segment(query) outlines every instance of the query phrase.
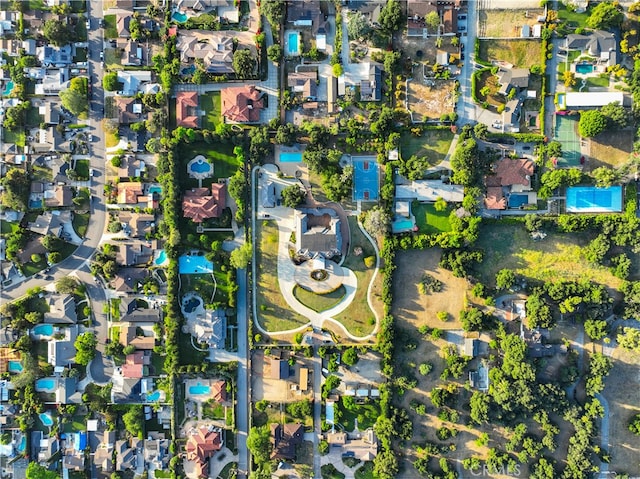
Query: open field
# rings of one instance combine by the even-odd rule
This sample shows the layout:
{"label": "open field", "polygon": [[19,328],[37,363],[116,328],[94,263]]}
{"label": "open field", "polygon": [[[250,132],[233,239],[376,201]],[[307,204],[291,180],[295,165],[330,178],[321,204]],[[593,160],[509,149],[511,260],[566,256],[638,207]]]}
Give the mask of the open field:
{"label": "open field", "polygon": [[513,64],[516,68],[530,68],[532,65],[539,64],[541,59],[541,42],[538,40],[521,39],[505,40],[495,40],[481,40],[479,56],[482,60],[490,62],[497,61],[502,61]]}
{"label": "open field", "polygon": [[629,159],[629,157],[633,150],[634,131],[630,130],[624,130],[606,131],[591,139],[590,144],[590,154],[584,171],[588,172],[601,166],[607,166],[615,168],[625,164]]}
{"label": "open field", "polygon": [[[466,279],[454,277],[451,272],[438,266],[442,252],[438,247],[424,250],[399,251],[396,255],[397,270],[394,276],[394,301],[392,312],[399,322],[403,322],[415,329],[424,324],[442,329],[461,329],[461,324],[458,319],[460,311],[464,308],[465,302],[464,298],[468,287]],[[432,275],[444,284],[441,292],[422,295],[417,288],[424,272]],[[440,311],[446,311],[450,318],[447,322],[440,321],[435,315]]]}
{"label": "open field", "polygon": [[413,80],[407,82],[407,105],[412,114],[413,122],[422,122],[432,119],[438,119],[442,115],[454,112],[454,80],[431,80],[427,81],[423,80],[422,65],[418,67],[414,68]]}
{"label": "open field", "polygon": [[256,234],[259,246],[256,251],[257,271],[258,269],[257,290],[258,320],[262,327],[268,331],[280,331],[299,327],[307,323],[307,319],[291,310],[281,293],[277,276],[278,230],[276,223],[268,220],[267,222],[259,222]]}
{"label": "open field", "polygon": [[522,225],[516,225],[483,223],[476,246],[484,251],[484,259],[476,274],[483,284],[493,287],[495,283],[495,273],[504,268],[514,270],[517,275],[542,281],[565,279],[584,279],[604,285],[610,288],[619,288],[621,280],[613,276],[606,267],[590,265],[581,255],[581,249],[591,239],[584,234],[561,234],[546,230],[547,237],[540,241],[533,241]]}
{"label": "open field", "polygon": [[558,3],[558,18],[564,23],[571,29],[582,28],[586,27],[586,21],[589,16],[589,11],[580,13],[568,10],[562,3]]}
{"label": "open field", "polygon": [[[346,329],[352,334],[358,336],[364,336],[371,333],[375,326],[375,317],[368,305],[367,300],[367,290],[375,268],[367,268],[362,260],[368,256],[376,255],[373,246],[360,230],[355,217],[349,216],[349,225],[351,236],[351,241],[349,253],[343,264],[343,266],[353,271],[357,277],[358,285],[357,291],[353,302],[341,313],[334,318],[343,324]],[[353,249],[358,246],[362,247],[363,253],[359,256],[353,255]]]}
{"label": "open field", "polygon": [[402,158],[406,160],[414,155],[418,157],[426,157],[431,165],[437,165],[444,159],[448,151],[454,135],[449,129],[425,129],[419,137],[406,132],[402,133],[401,142],[401,152]]}
{"label": "open field", "polygon": [[522,26],[527,25],[531,26],[537,23],[538,16],[544,15],[544,9],[540,8],[533,9],[493,10],[478,10],[478,16],[479,22],[478,37],[499,38],[519,38],[521,34]]}

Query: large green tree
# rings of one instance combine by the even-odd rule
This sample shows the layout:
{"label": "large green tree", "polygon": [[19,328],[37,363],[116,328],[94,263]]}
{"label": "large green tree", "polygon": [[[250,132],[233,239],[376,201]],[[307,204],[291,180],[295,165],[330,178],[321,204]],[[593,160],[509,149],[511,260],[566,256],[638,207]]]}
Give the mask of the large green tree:
{"label": "large green tree", "polygon": [[306,192],[299,185],[295,184],[287,187],[282,190],[281,194],[284,206],[291,208],[295,208],[305,201],[306,196]]}
{"label": "large green tree", "polygon": [[401,6],[399,0],[387,0],[387,2],[380,12],[379,21],[381,27],[386,33],[390,34],[400,29],[402,25],[403,19]]}
{"label": "large green tree", "polygon": [[270,439],[270,431],[267,425],[260,427],[252,427],[249,432],[246,442],[247,447],[252,454],[255,460],[255,462],[259,464],[268,461],[270,456],[272,446]]}
{"label": "large green tree", "polygon": [[43,36],[54,45],[59,46],[67,44],[71,42],[75,39],[75,31],[65,22],[54,19],[49,19],[44,22],[42,29]]}
{"label": "large green tree", "polygon": [[250,50],[246,49],[239,49],[235,51],[233,56],[232,65],[233,69],[239,79],[240,78],[245,79],[253,76],[257,63]]}
{"label": "large green tree", "polygon": [[608,121],[604,114],[598,110],[581,111],[578,129],[581,136],[589,138],[593,137],[604,131],[607,127]]}
{"label": "large green tree", "polygon": [[106,91],[115,91],[120,89],[119,86],[118,77],[117,72],[109,72],[104,75],[103,80],[103,86]]}
{"label": "large green tree", "polygon": [[597,29],[608,29],[612,27],[620,27],[624,19],[624,15],[618,3],[619,2],[601,2],[594,7],[591,11],[591,15],[587,18],[586,23],[590,28]]}
{"label": "large green tree", "polygon": [[89,332],[85,332],[77,336],[73,346],[76,348],[75,363],[85,366],[94,358],[96,354],[97,339],[94,333]]}
{"label": "large green tree", "polygon": [[131,405],[126,413],[122,415],[122,419],[126,429],[133,437],[141,438],[144,432],[144,418],[143,409],[141,405]]}
{"label": "large green tree", "polygon": [[59,95],[63,106],[76,116],[80,116],[86,113],[89,107],[88,98],[88,79],[85,77],[75,77],[70,80],[69,86],[66,90],[62,90]]}
{"label": "large green tree", "polygon": [[56,471],[49,470],[36,462],[30,462],[26,470],[26,479],[57,479],[59,476]]}
{"label": "large green tree", "polygon": [[27,211],[27,203],[30,192],[30,183],[28,175],[24,170],[17,168],[10,168],[2,180],[0,178],[0,183],[4,187],[4,191],[2,195],[2,203],[5,207],[20,211]]}
{"label": "large green tree", "polygon": [[233,250],[230,255],[230,262],[231,266],[237,269],[247,268],[246,267],[252,257],[252,246],[250,242],[245,242],[241,247]]}
{"label": "large green tree", "polygon": [[609,128],[624,128],[628,125],[629,121],[629,114],[622,105],[618,102],[613,102],[603,106],[600,111],[607,119]]}

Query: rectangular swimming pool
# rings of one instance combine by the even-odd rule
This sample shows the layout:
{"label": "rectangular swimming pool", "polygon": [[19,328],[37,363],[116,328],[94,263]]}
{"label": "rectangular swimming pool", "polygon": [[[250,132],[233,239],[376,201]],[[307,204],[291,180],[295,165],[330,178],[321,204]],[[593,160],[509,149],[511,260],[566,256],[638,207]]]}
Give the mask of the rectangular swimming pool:
{"label": "rectangular swimming pool", "polygon": [[524,194],[511,194],[509,197],[508,204],[509,208],[518,208],[521,206],[528,204],[528,195]]}
{"label": "rectangular swimming pool", "polygon": [[587,63],[579,63],[581,64],[577,64],[575,69],[577,74],[578,73],[583,74],[588,74],[593,72],[594,68],[593,64]]}
{"label": "rectangular swimming pool", "polygon": [[287,52],[289,56],[299,56],[299,32],[289,32],[287,35]]}
{"label": "rectangular swimming pool", "polygon": [[413,220],[408,218],[403,218],[403,219],[392,221],[392,232],[393,234],[408,232],[413,230],[415,225]]}
{"label": "rectangular swimming pool", "polygon": [[294,163],[301,162],[302,160],[302,153],[300,152],[280,152],[279,159],[280,162],[287,163]]}
{"label": "rectangular swimming pool", "polygon": [[567,188],[566,197],[566,212],[587,213],[621,212],[623,207],[622,202],[622,186],[614,186],[607,188],[599,188],[592,186],[586,186],[582,187],[571,187]]}

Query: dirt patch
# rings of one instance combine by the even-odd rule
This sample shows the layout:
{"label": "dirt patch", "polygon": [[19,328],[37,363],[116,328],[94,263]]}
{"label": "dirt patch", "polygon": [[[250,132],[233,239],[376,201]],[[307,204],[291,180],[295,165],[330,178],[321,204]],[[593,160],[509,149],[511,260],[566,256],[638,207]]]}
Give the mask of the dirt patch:
{"label": "dirt patch", "polygon": [[532,9],[486,10],[480,10],[478,13],[479,24],[478,25],[478,38],[520,38],[523,26],[527,24],[530,28],[537,23],[538,16],[544,16],[544,9],[538,8]]}
{"label": "dirt patch", "polygon": [[400,51],[406,56],[413,61],[422,61],[431,64],[435,64],[437,51],[444,51],[450,54],[458,54],[458,47],[453,45],[450,38],[443,38],[440,47],[436,46],[436,37],[430,37],[426,39],[419,37],[417,38],[401,35],[398,42]]}
{"label": "dirt patch", "polygon": [[413,79],[407,82],[407,106],[412,114],[412,118],[414,122],[422,122],[432,119],[438,119],[441,115],[446,114],[453,113],[455,104],[454,85],[454,80],[445,80],[425,79],[422,70],[422,64],[418,67],[414,67],[414,72]]}
{"label": "dirt patch", "polygon": [[630,130],[616,130],[602,133],[590,141],[589,157],[585,167],[585,172],[590,172],[594,169],[603,166],[618,168],[627,162],[633,150],[634,131]]}
{"label": "dirt patch", "polygon": [[[451,272],[438,266],[441,255],[441,249],[436,248],[421,250],[399,251],[396,256],[397,270],[395,274],[394,301],[392,310],[395,317],[416,328],[424,324],[446,330],[462,328],[459,319],[459,312],[463,309],[466,302],[465,296],[468,286],[466,279],[454,277]],[[442,291],[425,295],[419,294],[418,285],[424,273],[430,274],[443,284]],[[443,322],[435,316],[440,311],[446,311],[449,315],[449,321]]]}
{"label": "dirt patch", "polygon": [[380,365],[380,355],[372,352],[368,352],[364,355],[360,355],[357,364],[349,368],[341,366],[339,369],[338,376],[341,377],[341,389],[348,385],[352,386],[361,384],[378,385],[382,380],[382,375]]}
{"label": "dirt patch", "polygon": [[264,351],[260,350],[254,350],[252,357],[252,397],[253,401],[267,400],[274,403],[282,403],[312,398],[312,380],[309,381],[307,390],[303,393],[299,388],[295,389],[291,387],[299,384],[300,372],[300,367],[307,367],[310,373],[312,368],[308,365],[301,363],[300,358],[296,358],[296,365],[290,369],[294,372],[287,380],[273,379],[271,376],[271,363],[269,358],[265,356]]}

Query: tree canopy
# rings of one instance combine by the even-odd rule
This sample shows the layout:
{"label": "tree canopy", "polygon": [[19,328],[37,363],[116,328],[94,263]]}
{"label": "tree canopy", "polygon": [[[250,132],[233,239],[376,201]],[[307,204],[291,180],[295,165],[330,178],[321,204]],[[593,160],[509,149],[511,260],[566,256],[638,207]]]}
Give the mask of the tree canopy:
{"label": "tree canopy", "polygon": [[36,462],[30,462],[27,467],[26,472],[26,479],[56,479],[59,477],[58,472],[49,470]]}
{"label": "tree canopy", "polygon": [[607,127],[608,123],[607,117],[599,110],[590,110],[581,112],[578,128],[581,136],[589,138],[593,137],[604,131]]}
{"label": "tree canopy", "polygon": [[104,75],[103,80],[103,86],[106,91],[114,91],[119,90],[119,84],[118,79],[117,72],[109,72]]}
{"label": "tree canopy", "polygon": [[233,250],[230,255],[230,260],[231,266],[237,269],[247,268],[246,267],[252,257],[252,246],[250,242],[245,242],[241,247]]}
{"label": "tree canopy", "polygon": [[387,2],[380,12],[379,23],[382,29],[386,32],[390,34],[397,30],[401,27],[403,20],[401,6],[399,0],[387,0]]}
{"label": "tree canopy", "polygon": [[60,46],[70,43],[75,39],[75,31],[65,22],[54,19],[49,19],[44,22],[42,29],[43,36],[53,45]]}
{"label": "tree canopy", "polygon": [[599,111],[606,117],[608,124],[608,128],[624,128],[628,125],[629,121],[629,116],[627,112],[623,106],[618,102],[613,102],[603,106]]}
{"label": "tree canopy", "polygon": [[295,184],[287,187],[283,189],[281,193],[283,205],[290,208],[295,208],[305,201],[306,193],[299,185]]}
{"label": "tree canopy", "polygon": [[624,19],[624,15],[617,2],[601,2],[591,10],[591,14],[586,21],[587,26],[594,29],[608,29],[612,27],[620,27]]}
{"label": "tree canopy", "polygon": [[20,211],[27,211],[27,203],[30,192],[30,181],[28,175],[24,170],[17,168],[10,168],[2,180],[1,178],[0,183],[4,188],[4,192],[2,196],[2,203],[5,207]]}
{"label": "tree canopy", "polygon": [[76,116],[79,116],[87,112],[89,107],[88,100],[88,79],[85,77],[75,77],[70,80],[69,86],[66,90],[62,90],[59,94],[63,106]]}
{"label": "tree canopy", "polygon": [[270,433],[269,427],[267,425],[260,427],[252,427],[249,432],[246,442],[247,447],[254,457],[256,463],[262,463],[269,460],[271,450]]}
{"label": "tree canopy", "polygon": [[97,339],[94,333],[89,332],[85,332],[77,336],[73,346],[76,348],[75,363],[85,366],[94,358],[96,354]]}
{"label": "tree canopy", "polygon": [[232,65],[233,69],[239,79],[240,78],[245,79],[253,76],[257,63],[250,50],[246,49],[237,49],[233,55]]}

